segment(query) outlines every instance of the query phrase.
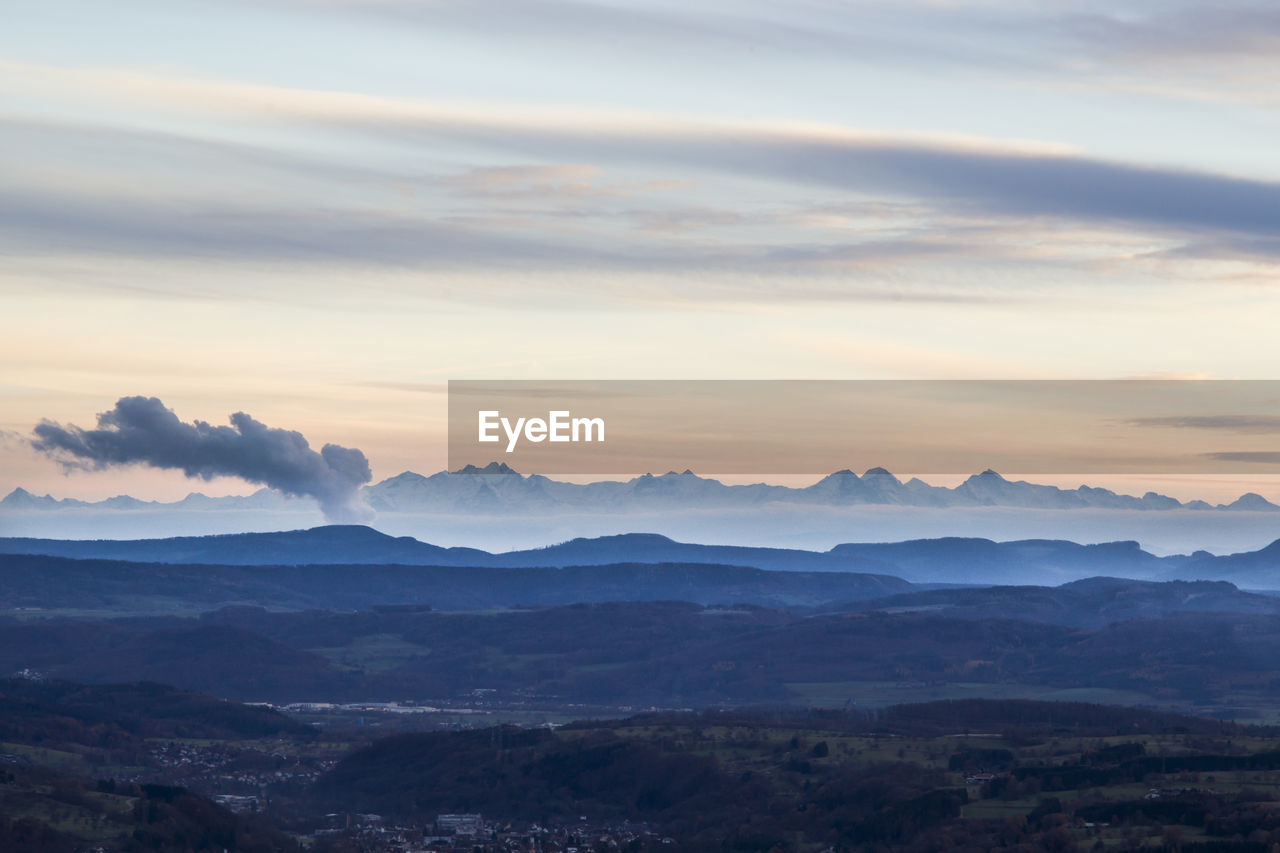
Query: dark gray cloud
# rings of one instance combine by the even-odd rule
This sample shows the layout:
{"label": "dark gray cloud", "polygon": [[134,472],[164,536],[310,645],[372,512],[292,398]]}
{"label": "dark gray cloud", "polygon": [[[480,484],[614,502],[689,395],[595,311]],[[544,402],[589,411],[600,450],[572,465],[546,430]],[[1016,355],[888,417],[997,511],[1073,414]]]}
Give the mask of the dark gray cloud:
{"label": "dark gray cloud", "polygon": [[360,450],[326,443],[317,453],[300,432],[270,427],[241,412],[230,415],[230,426],[214,426],[204,421],[183,422],[157,398],[137,396],[121,398],[111,410],[98,415],[96,430],[44,420],[34,428],[33,447],[67,466],[91,470],[134,464],[182,471],[186,476],[208,480],[218,476],[229,476],[264,485],[290,495],[316,498],[327,519],[341,524],[367,520],[372,512],[360,501],[358,489],[372,479],[369,462]]}
{"label": "dark gray cloud", "polygon": [[1126,222],[1136,226],[1189,230],[1202,229],[1270,236],[1280,229],[1280,184],[1188,170],[1146,167],[1077,156],[1020,153],[856,141],[826,141],[796,137],[743,137],[735,141],[725,138],[706,144],[693,139],[655,146],[655,152],[630,151],[631,156],[666,157],[707,168],[749,176],[766,177],[862,193],[880,193],[929,200],[952,209],[1020,216],[1040,216],[1089,221]]}
{"label": "dark gray cloud", "polygon": [[427,119],[327,121],[334,126],[426,144],[442,136],[495,150],[552,161],[621,164],[657,169],[664,176],[698,175],[706,187],[718,176],[774,181],[878,200],[925,202],[949,213],[1049,218],[1110,224],[1125,223],[1140,229],[1160,229],[1189,241],[1213,234],[1272,238],[1280,228],[1280,183],[1188,169],[1154,167],[1076,155],[969,145],[931,144],[902,139],[877,139],[762,127],[687,126],[644,134],[587,126],[578,128],[548,124],[512,126],[495,117],[492,121],[460,122]]}
{"label": "dark gray cloud", "polygon": [[1140,426],[1149,426],[1209,430],[1217,430],[1251,434],[1280,432],[1280,416],[1247,414],[1223,414],[1219,415],[1150,417],[1134,419],[1129,423]]}
{"label": "dark gray cloud", "polygon": [[1270,451],[1227,451],[1203,454],[1209,458],[1220,461],[1272,464],[1280,464],[1280,452]]}
{"label": "dark gray cloud", "polygon": [[1280,257],[1280,239],[1274,238],[1237,237],[1232,235],[1220,235],[1215,239],[1195,240],[1171,249],[1149,253],[1152,258],[1175,258],[1251,261],[1264,263],[1273,262]]}

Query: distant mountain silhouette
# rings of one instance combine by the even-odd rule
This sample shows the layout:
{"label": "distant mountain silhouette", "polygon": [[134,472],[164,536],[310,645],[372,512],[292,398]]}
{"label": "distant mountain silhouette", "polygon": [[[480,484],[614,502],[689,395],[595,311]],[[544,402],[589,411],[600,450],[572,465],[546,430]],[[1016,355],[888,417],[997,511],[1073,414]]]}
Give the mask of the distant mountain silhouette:
{"label": "distant mountain silhouette", "polygon": [[392,537],[365,526],[334,525],[294,531],[132,540],[64,540],[0,537],[0,554],[22,554],[176,564],[277,565],[393,564],[427,566],[479,566],[497,568],[546,568],[626,562],[748,566],[759,569],[790,571],[863,572],[889,574],[896,565],[856,554],[839,554],[790,549],[707,545],[680,543],[658,534],[635,533],[595,538],[580,538],[542,548],[494,554],[480,549],[439,547],[408,537]]}
{"label": "distant mountain silhouette", "polygon": [[208,563],[227,565],[376,564],[424,565],[475,565],[492,557],[487,552],[463,548],[446,549],[408,537],[392,537],[365,526],[332,525],[305,530],[132,540],[57,540],[14,538],[0,540],[0,554],[38,554],[54,556],[179,564]]}
{"label": "distant mountain silhouette", "polygon": [[409,537],[391,537],[369,527],[334,525],[294,531],[133,540],[67,540],[0,537],[0,555],[32,555],[152,563],[252,566],[389,565],[526,569],[619,564],[733,566],[781,572],[837,572],[900,578],[918,584],[1057,584],[1101,575],[1143,580],[1227,580],[1252,589],[1280,589],[1280,540],[1258,551],[1219,556],[1206,552],[1160,557],[1143,550],[1132,540],[1087,545],[1064,540],[1023,540],[998,542],[989,539],[952,537],[887,543],[845,543],[826,551],[685,543],[657,534],[639,533],[575,539],[541,548],[495,553],[473,548],[444,548]]}
{"label": "distant mountain silhouette", "polygon": [[200,493],[191,493],[181,500],[169,502],[145,501],[126,495],[121,495],[99,501],[85,501],[71,498],[57,499],[48,494],[39,497],[19,486],[0,501],[0,510],[18,511],[31,510],[72,510],[95,509],[134,510],[181,510],[198,511],[282,509],[315,505],[309,499],[293,498],[264,487],[248,496],[213,497]]}
{"label": "distant mountain silhouette", "polygon": [[1280,589],[1280,539],[1256,551],[1217,556],[1201,551],[1195,553],[1162,576],[1167,579],[1223,579],[1249,588],[1266,589]]}
{"label": "distant mountain silhouette", "polygon": [[[427,475],[407,471],[363,489],[363,498],[375,511],[413,513],[535,513],[569,511],[614,512],[691,507],[708,508],[746,508],[772,503],[832,506],[879,505],[927,507],[1012,507],[1061,510],[1073,509],[1238,511],[1279,512],[1280,507],[1252,492],[1230,503],[1214,506],[1199,500],[1185,502],[1150,491],[1139,498],[1085,485],[1073,489],[1009,480],[991,469],[972,476],[954,488],[933,486],[917,478],[904,482],[883,468],[871,468],[860,476],[849,470],[838,471],[807,487],[797,488],[768,484],[730,485],[686,471],[644,475],[625,481],[603,481],[581,484],[559,481],[540,475],[523,476],[502,462]],[[140,501],[127,495],[96,502],[38,496],[18,487],[0,502],[0,511],[109,509],[248,510],[296,508],[309,502],[263,489],[249,496],[209,497],[196,492],[177,502]]]}
{"label": "distant mountain silhouette", "polygon": [[1158,557],[1142,550],[1137,542],[1129,541],[1084,545],[1064,540],[1027,540],[1000,542],[977,538],[946,537],[893,543],[855,543],[838,545],[829,552],[832,556],[872,560],[894,566],[898,575],[924,582],[976,582],[997,583],[1060,582],[1104,574],[1132,578],[1151,578],[1172,570],[1186,558],[1179,557]]}
{"label": "distant mountain silhouette", "polygon": [[0,508],[15,510],[48,509],[53,509],[92,506],[92,504],[83,501],[72,499],[55,499],[51,495],[37,496],[20,487],[16,488],[0,502]]}
{"label": "distant mountain silhouette", "polygon": [[1114,623],[1136,619],[1154,619],[1177,613],[1241,613],[1280,616],[1280,596],[1244,592],[1227,581],[1153,582],[1110,577],[1092,577],[1054,587],[1034,586],[1003,586],[921,590],[830,609],[841,610],[873,610],[893,613],[924,612],[950,618],[981,619],[1001,619],[1014,615],[1021,620],[1092,630]]}
{"label": "distant mountain silhouette", "polygon": [[856,505],[886,505],[936,507],[968,507],[1001,506],[1050,509],[1129,509],[1133,510],[1204,509],[1255,511],[1280,511],[1276,505],[1253,493],[1232,503],[1213,507],[1203,501],[1184,502],[1152,492],[1136,497],[1090,486],[1073,489],[1008,480],[991,469],[970,477],[955,488],[933,486],[917,478],[904,482],[883,468],[871,468],[860,476],[849,470],[838,471],[807,487],[797,488],[766,484],[730,485],[686,471],[644,475],[627,481],[600,481],[581,485],[557,481],[538,475],[522,476],[505,465],[492,463],[484,468],[468,467],[452,473],[440,472],[427,478],[409,471],[364,489],[368,504],[378,511],[528,511],[544,509],[588,509],[598,511],[690,506],[705,508],[748,507],[772,502],[833,506]]}

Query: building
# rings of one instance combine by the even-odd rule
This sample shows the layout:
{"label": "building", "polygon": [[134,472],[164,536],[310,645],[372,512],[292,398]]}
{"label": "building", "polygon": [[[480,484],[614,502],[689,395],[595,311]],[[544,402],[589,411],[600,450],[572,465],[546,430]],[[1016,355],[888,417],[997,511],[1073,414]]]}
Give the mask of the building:
{"label": "building", "polygon": [[436,825],[443,832],[466,836],[477,836],[484,832],[483,820],[481,814],[439,814],[436,819]]}

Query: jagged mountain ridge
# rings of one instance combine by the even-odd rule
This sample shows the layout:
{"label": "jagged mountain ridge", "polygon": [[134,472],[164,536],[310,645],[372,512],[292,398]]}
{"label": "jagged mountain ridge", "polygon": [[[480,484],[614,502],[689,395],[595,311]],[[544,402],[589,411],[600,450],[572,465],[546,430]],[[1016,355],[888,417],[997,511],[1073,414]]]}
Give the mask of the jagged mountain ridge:
{"label": "jagged mountain ridge", "polygon": [[[1276,512],[1280,507],[1255,493],[1247,493],[1231,503],[1214,505],[1198,500],[1185,502],[1150,491],[1139,497],[1085,485],[1072,489],[1007,479],[991,469],[970,477],[955,488],[931,485],[915,477],[904,482],[883,468],[871,468],[860,476],[849,469],[834,472],[813,485],[797,488],[771,484],[729,485],[687,471],[645,475],[624,481],[600,481],[582,484],[559,481],[540,475],[521,475],[502,462],[426,476],[408,471],[364,488],[362,493],[370,508],[382,512],[427,513],[493,513],[575,511],[608,512],[689,507],[710,508],[741,508],[777,503],[828,506],[879,505],[943,508],[954,507],[1012,507],[1034,509],[1198,510]],[[295,507],[309,503],[264,489],[247,496],[209,497],[196,492],[177,502],[143,501],[124,495],[96,502],[38,496],[18,487],[0,502],[0,510],[116,509],[249,510]]]}

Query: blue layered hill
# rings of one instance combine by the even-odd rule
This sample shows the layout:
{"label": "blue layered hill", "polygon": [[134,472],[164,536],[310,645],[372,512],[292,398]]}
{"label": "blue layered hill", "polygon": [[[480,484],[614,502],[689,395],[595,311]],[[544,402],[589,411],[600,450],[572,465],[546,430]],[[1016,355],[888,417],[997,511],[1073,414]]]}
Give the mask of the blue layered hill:
{"label": "blue layered hill", "polygon": [[339,525],[294,531],[132,540],[75,540],[0,538],[0,554],[178,564],[209,564],[227,566],[381,565],[506,568],[555,568],[620,564],[666,564],[736,566],[776,572],[850,573],[901,578],[917,584],[1057,584],[1101,575],[1146,580],[1226,580],[1255,589],[1280,589],[1280,541],[1256,551],[1219,556],[1200,551],[1189,555],[1155,556],[1131,541],[1085,544],[1062,540],[1024,540],[1001,542],[978,538],[937,538],[888,543],[845,543],[826,551],[687,543],[656,534],[638,533],[571,540],[541,548],[494,553],[474,548],[444,548],[409,537],[392,537],[367,526]]}

